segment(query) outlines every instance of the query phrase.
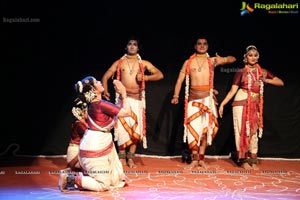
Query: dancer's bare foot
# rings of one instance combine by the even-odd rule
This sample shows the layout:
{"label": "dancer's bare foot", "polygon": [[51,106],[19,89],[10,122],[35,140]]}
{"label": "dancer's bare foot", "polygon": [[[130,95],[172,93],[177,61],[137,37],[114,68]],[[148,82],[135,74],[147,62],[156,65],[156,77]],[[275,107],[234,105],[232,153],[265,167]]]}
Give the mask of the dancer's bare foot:
{"label": "dancer's bare foot", "polygon": [[259,170],[259,166],[258,168],[257,164],[252,164],[252,169],[255,170]]}
{"label": "dancer's bare foot", "polygon": [[127,165],[126,160],[127,159],[121,158],[120,160],[123,166],[126,166]]}
{"label": "dancer's bare foot", "polygon": [[249,164],[248,162],[244,162],[241,166],[243,168],[247,170],[251,170],[252,168]]}
{"label": "dancer's bare foot", "polygon": [[199,162],[199,166],[205,169],[209,168],[208,167],[208,165],[203,161],[205,160],[200,160]]}
{"label": "dancer's bare foot", "polygon": [[197,160],[193,160],[189,165],[190,168],[193,168],[198,166],[198,161]]}
{"label": "dancer's bare foot", "polygon": [[128,159],[127,164],[129,167],[130,168],[136,168],[136,166],[133,160],[134,159]]}

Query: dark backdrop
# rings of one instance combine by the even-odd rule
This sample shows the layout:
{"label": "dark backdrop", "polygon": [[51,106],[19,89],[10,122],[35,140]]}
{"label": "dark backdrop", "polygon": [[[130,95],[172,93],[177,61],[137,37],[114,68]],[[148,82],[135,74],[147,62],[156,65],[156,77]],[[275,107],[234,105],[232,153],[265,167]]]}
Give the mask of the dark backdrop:
{"label": "dark backdrop", "polygon": [[[87,75],[92,75],[99,79],[112,62],[123,55],[127,39],[133,35],[139,37],[142,45],[140,53],[143,59],[150,61],[164,72],[165,79],[147,84],[147,113],[148,149],[138,148],[138,153],[164,156],[179,155],[186,146],[182,141],[183,131],[183,92],[180,97],[181,104],[171,106],[170,102],[178,73],[183,63],[193,52],[193,46],[198,35],[207,35],[210,43],[209,52],[213,56],[217,51],[220,56],[233,55],[238,59],[234,64],[217,68],[215,75],[215,87],[220,93],[217,97],[220,103],[231,86],[234,69],[243,67],[242,58],[246,46],[253,44],[259,48],[261,66],[270,70],[285,82],[285,87],[265,86],[264,135],[259,142],[259,156],[266,157],[300,158],[300,95],[298,70],[299,66],[299,31],[297,27],[299,14],[269,14],[259,9],[247,15],[240,16],[242,1],[172,1],[168,2],[142,1],[84,1],[80,2],[28,1],[14,1],[3,0],[1,7],[3,15],[1,45],[3,49],[1,58],[2,100],[4,119],[0,151],[0,155],[64,155],[67,148],[72,120],[71,107],[75,94],[72,85]],[[228,103],[223,119],[219,119],[220,129],[212,145],[207,150],[207,155],[227,155],[235,149],[233,133],[231,107]],[[10,18],[38,18],[40,22],[22,23],[10,23],[4,20]],[[225,67],[230,70],[225,73]],[[274,4],[282,1],[273,1]]]}

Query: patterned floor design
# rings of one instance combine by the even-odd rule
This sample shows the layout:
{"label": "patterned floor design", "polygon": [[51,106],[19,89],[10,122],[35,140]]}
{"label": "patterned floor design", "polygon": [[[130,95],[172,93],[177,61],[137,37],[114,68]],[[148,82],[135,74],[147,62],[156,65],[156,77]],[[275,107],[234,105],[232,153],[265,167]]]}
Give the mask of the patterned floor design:
{"label": "patterned floor design", "polygon": [[173,200],[193,200],[198,199],[213,200],[224,199],[243,200],[270,199],[274,200],[293,199],[300,199],[300,160],[268,159],[259,158],[259,164],[260,170],[254,171],[244,170],[236,166],[234,162],[228,158],[206,157],[209,167],[205,169],[198,167],[190,169],[187,163],[182,163],[180,157],[161,157],[141,156],[136,156],[136,163],[138,167],[134,169],[123,168],[128,178],[129,186],[105,192],[73,191],[61,192],[57,188],[58,178],[58,170],[63,169],[65,165],[65,157],[42,157],[28,158],[24,157],[6,158],[1,158],[0,171],[0,199],[31,199],[73,199],[114,200],[154,199]]}

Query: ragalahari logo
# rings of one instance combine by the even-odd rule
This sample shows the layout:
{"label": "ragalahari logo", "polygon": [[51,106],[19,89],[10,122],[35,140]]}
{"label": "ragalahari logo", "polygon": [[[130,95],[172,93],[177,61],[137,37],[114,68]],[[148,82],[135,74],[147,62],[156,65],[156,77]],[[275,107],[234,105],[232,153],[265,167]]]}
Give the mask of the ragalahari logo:
{"label": "ragalahari logo", "polygon": [[253,8],[249,6],[249,4],[243,1],[242,4],[242,8],[239,10],[241,10],[240,14],[242,15],[240,16],[243,16],[247,14],[249,14],[255,10]]}

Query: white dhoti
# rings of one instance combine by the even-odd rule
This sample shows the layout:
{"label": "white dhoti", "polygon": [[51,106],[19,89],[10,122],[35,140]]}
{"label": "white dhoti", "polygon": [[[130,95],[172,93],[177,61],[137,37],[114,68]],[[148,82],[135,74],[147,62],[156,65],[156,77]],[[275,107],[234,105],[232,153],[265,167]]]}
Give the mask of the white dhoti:
{"label": "white dhoti", "polygon": [[[204,137],[207,137],[207,141],[208,145],[211,145],[212,141],[216,134],[218,129],[217,112],[217,110],[213,100],[209,99],[212,98],[209,96],[204,98],[200,99],[189,101],[188,106],[188,111],[187,136],[190,149],[193,149],[200,146],[201,139]],[[210,101],[213,101],[213,106],[211,106],[212,110],[210,110],[210,105],[212,102]]]}
{"label": "white dhoti", "polygon": [[116,140],[119,147],[119,149],[124,149],[129,146],[133,143],[137,143],[141,141],[143,138],[143,128],[144,130],[143,114],[144,110],[143,109],[143,104],[141,100],[138,100],[133,98],[127,97],[129,103],[132,111],[132,115],[129,117],[124,117],[118,118],[117,123],[114,130],[115,136],[115,142]]}

